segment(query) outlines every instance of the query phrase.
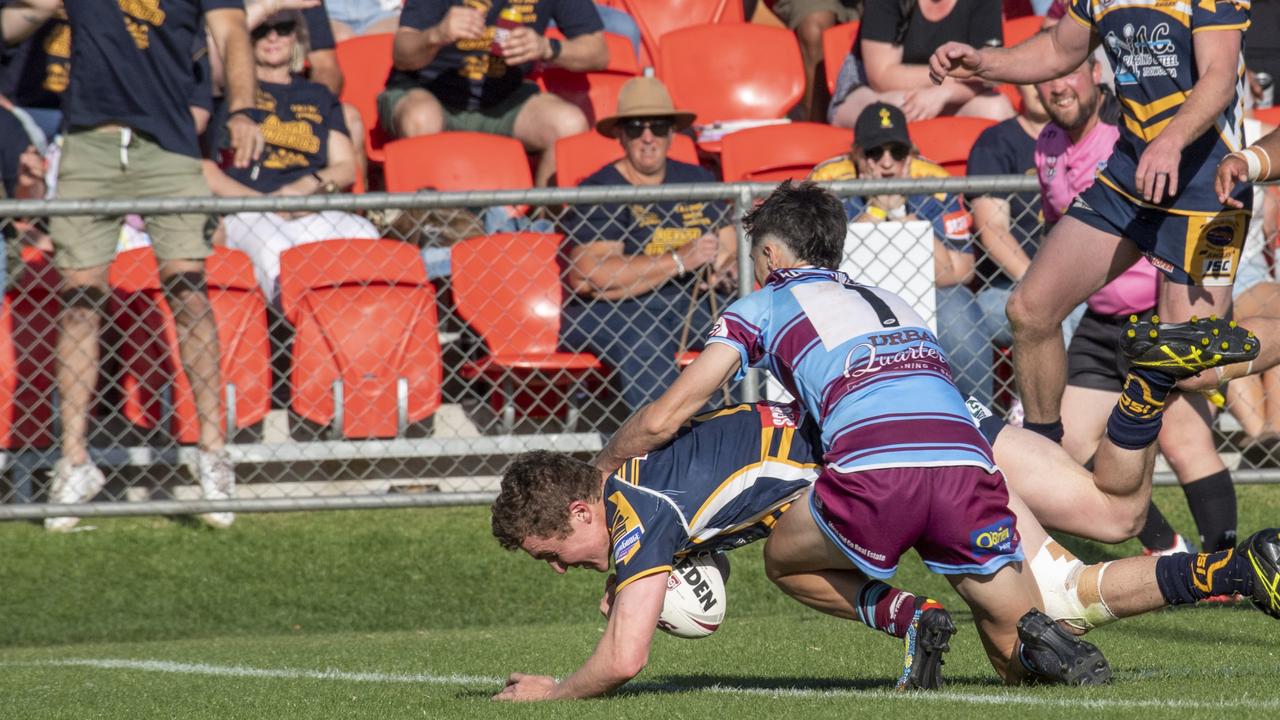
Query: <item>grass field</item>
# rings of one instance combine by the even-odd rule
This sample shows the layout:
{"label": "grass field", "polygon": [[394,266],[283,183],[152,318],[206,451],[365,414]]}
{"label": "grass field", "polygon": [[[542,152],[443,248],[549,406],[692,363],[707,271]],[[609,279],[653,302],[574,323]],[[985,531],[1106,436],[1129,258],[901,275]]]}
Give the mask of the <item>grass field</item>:
{"label": "grass field", "polygon": [[[587,656],[604,624],[595,609],[603,576],[579,570],[558,578],[544,565],[500,550],[490,537],[485,507],[424,510],[245,516],[228,532],[215,532],[167,519],[95,520],[96,530],[50,537],[34,524],[0,524],[0,718],[403,718],[508,717],[710,718],[767,716],[844,717],[889,713],[894,717],[1152,717],[1183,713],[1262,717],[1280,711],[1280,624],[1245,606],[1168,610],[1101,629],[1090,638],[1104,648],[1117,675],[1113,686],[1087,691],[1058,688],[1006,690],[997,684],[957,598],[911,556],[896,582],[943,597],[962,624],[945,669],[949,687],[942,694],[889,693],[900,659],[900,643],[863,627],[818,615],[784,597],[764,579],[758,545],[733,552],[728,619],[716,635],[696,642],[658,636],[647,671],[617,698],[511,707],[487,701],[511,670],[565,675]],[[1241,531],[1280,523],[1280,487],[1240,487]],[[1161,489],[1156,497],[1179,530],[1192,530],[1180,491]],[[1089,560],[1134,553],[1136,542],[1118,548],[1072,543]]]}

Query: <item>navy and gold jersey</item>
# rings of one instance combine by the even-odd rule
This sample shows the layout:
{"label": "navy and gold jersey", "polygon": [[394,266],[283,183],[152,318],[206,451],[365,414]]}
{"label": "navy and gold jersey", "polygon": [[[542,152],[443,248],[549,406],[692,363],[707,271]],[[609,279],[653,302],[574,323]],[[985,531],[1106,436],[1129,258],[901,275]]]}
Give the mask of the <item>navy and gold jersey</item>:
{"label": "navy and gold jersey", "polygon": [[639,578],[671,569],[675,558],[692,552],[731,549],[767,536],[780,514],[817,478],[821,449],[815,424],[801,421],[799,410],[792,406],[763,403],[732,406],[696,417],[665,447],[631,460],[605,482],[604,497],[618,589]]}
{"label": "navy and gold jersey", "polygon": [[[1067,15],[1097,34],[1114,69],[1116,92],[1122,106],[1121,136],[1106,168],[1097,175],[1101,181],[1139,205],[1151,206],[1140,199],[1135,176],[1139,158],[1148,145],[1171,121],[1199,78],[1194,55],[1193,34],[1217,29],[1243,32],[1249,25],[1249,0],[1072,0]],[[1222,157],[1243,147],[1244,69],[1243,53],[1238,63],[1236,88],[1232,99],[1215,119],[1213,126],[1183,150],[1176,194],[1160,203],[1159,209],[1183,215],[1215,213],[1223,209],[1213,189],[1215,168]],[[1246,183],[1237,187],[1242,201],[1251,190]]]}

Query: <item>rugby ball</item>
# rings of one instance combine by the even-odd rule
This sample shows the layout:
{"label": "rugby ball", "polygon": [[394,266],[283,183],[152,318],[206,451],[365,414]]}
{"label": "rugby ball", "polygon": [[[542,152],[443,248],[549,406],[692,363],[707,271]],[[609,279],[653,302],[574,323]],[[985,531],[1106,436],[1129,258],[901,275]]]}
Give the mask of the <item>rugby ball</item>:
{"label": "rugby ball", "polygon": [[677,560],[668,578],[668,585],[663,608],[657,624],[658,628],[677,638],[694,639],[705,637],[716,630],[724,619],[726,607],[725,583],[729,574],[728,560],[723,553],[704,553],[698,555],[681,557]]}

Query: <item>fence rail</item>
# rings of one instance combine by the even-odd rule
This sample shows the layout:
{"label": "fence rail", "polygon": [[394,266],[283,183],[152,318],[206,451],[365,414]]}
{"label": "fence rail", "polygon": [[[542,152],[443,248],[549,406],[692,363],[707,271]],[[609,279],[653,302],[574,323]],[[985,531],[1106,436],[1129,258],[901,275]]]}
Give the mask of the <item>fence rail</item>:
{"label": "fence rail", "polygon": [[[424,506],[488,502],[507,458],[523,450],[548,449],[591,455],[627,413],[662,390],[726,304],[752,290],[751,264],[741,218],[772,184],[716,184],[643,187],[292,197],[0,201],[0,225],[11,245],[29,245],[20,265],[11,258],[4,316],[0,321],[0,424],[7,457],[7,480],[0,485],[0,519],[31,519],[70,513],[89,516]],[[221,345],[219,417],[202,416],[181,350],[186,326],[169,310],[142,222],[126,222],[106,295],[95,309],[101,321],[100,374],[92,396],[91,459],[110,475],[95,503],[47,505],[48,470],[60,457],[56,356],[59,276],[51,264],[43,223],[49,218],[206,214],[206,237],[222,249],[209,260],[209,295]],[[969,250],[921,208],[903,221],[876,226],[851,221],[845,268],[857,278],[898,291],[934,325],[956,368],[957,384],[1008,413],[1015,403],[1005,341],[987,327],[983,294],[1006,287],[980,263],[967,284],[938,287],[935,252],[962,264]],[[1034,177],[1001,176],[854,181],[829,184],[855,214],[862,199],[883,194],[935,199],[944,213],[983,195],[1009,203],[1014,231],[1032,237],[1041,230],[1028,202],[1037,198]],[[723,234],[721,252],[694,273],[650,281],[600,275],[577,249],[603,240],[660,260],[704,233]],[[231,426],[229,453],[240,477],[238,499],[205,501],[191,473],[200,426]],[[1210,440],[1234,466],[1237,482],[1280,481],[1280,465],[1270,456],[1257,466],[1240,462],[1250,427],[1218,418]],[[724,396],[737,402],[777,396],[778,390],[752,372]]]}

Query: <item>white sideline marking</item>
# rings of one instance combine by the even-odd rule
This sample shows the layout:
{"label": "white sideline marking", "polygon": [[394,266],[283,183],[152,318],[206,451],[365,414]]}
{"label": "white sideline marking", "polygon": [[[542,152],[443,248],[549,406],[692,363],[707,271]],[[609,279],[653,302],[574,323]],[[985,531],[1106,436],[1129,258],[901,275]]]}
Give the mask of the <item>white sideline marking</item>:
{"label": "white sideline marking", "polygon": [[[798,688],[773,688],[718,685],[699,687],[652,683],[638,683],[630,688],[635,691],[658,690],[671,692],[806,698],[847,698],[922,703],[954,702],[975,705],[1012,705],[1082,709],[1126,709],[1225,710],[1229,709],[1280,710],[1280,699],[1243,698],[1194,700],[1178,699],[1113,699],[1084,697],[1052,698],[1006,692],[989,694],[942,692],[918,693],[899,693],[887,690],[866,690]],[[306,679],[399,684],[456,685],[461,686],[487,685],[500,686],[505,679],[494,676],[411,674],[282,668],[261,668],[167,661],[102,658],[98,659],[71,659],[25,662],[0,662],[0,667],[82,667],[182,674],[255,678]]]}

